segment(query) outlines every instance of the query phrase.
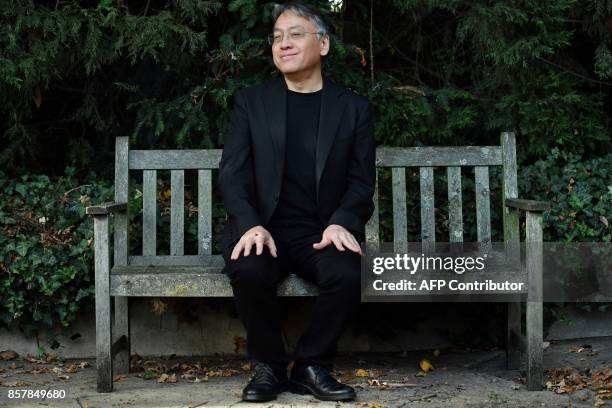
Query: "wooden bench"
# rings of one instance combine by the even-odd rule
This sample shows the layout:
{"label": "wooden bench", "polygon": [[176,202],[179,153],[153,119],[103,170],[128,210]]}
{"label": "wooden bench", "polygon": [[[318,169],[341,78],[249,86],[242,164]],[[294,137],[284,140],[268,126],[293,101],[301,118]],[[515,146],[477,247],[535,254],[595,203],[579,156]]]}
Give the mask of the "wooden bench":
{"label": "wooden bench", "polygon": [[[128,373],[130,361],[130,327],[128,300],[130,296],[169,297],[233,297],[228,277],[221,273],[224,263],[221,255],[212,255],[212,171],[218,168],[222,150],[130,150],[127,137],[118,137],[116,141],[115,164],[115,202],[88,207],[86,212],[94,218],[97,392],[112,392],[114,374]],[[519,210],[526,211],[526,241],[542,242],[542,211],[547,208],[546,203],[518,199],[516,153],[514,133],[502,133],[500,146],[428,147],[399,148],[379,147],[376,153],[377,168],[392,168],[394,242],[407,241],[406,167],[418,167],[420,174],[420,213],[422,242],[435,242],[434,195],[434,167],[446,167],[448,181],[449,235],[451,242],[461,242],[463,238],[461,167],[474,166],[478,242],[491,241],[489,166],[501,166],[503,174],[503,217],[504,241],[519,242]],[[527,350],[527,382],[529,390],[540,390],[542,386],[542,302],[527,302],[526,324],[527,328],[526,340],[522,337],[520,302],[507,303],[507,368],[517,368],[520,360],[520,349]],[[128,199],[129,171],[143,171],[143,228],[142,255],[128,254]],[[171,170],[170,255],[156,255],[157,170]],[[184,255],[184,191],[185,170],[198,170],[198,255]],[[280,296],[316,296],[317,288],[291,274],[277,289]],[[527,266],[531,291],[542,291],[542,254],[537,251],[527,251]],[[379,242],[378,181],[374,198],[376,209],[366,228],[366,242]],[[113,215],[114,235],[110,234],[110,215]],[[110,255],[110,239],[113,239],[114,257]]]}

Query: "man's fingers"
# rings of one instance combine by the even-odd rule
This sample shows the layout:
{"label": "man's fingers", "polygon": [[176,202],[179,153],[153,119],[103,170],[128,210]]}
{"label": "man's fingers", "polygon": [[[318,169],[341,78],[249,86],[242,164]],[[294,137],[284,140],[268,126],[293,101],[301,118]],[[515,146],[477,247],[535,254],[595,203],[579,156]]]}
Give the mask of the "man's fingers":
{"label": "man's fingers", "polygon": [[235,246],[232,252],[231,257],[232,260],[236,260],[238,258],[241,251],[244,246],[244,240],[240,239],[236,245]]}
{"label": "man's fingers", "polygon": [[253,238],[247,238],[245,241],[244,248],[245,246],[244,255],[245,257],[250,255],[251,248],[254,242],[253,243]]}
{"label": "man's fingers", "polygon": [[320,242],[313,244],[313,246],[315,249],[319,249],[323,248],[327,246],[331,243],[327,238],[323,238]]}
{"label": "man's fingers", "polygon": [[275,245],[275,243],[272,237],[270,237],[267,241],[266,243],[270,250],[271,255],[276,258],[277,256],[277,249]]}
{"label": "man's fingers", "polygon": [[255,239],[256,251],[256,255],[261,255],[263,250],[264,242],[264,237],[262,236],[256,236]]}
{"label": "man's fingers", "polygon": [[344,245],[343,247],[342,240],[337,236],[335,236],[331,238],[332,241],[338,250],[343,251],[345,250]]}
{"label": "man's fingers", "polygon": [[358,252],[358,247],[355,243],[353,238],[352,240],[351,237],[347,234],[343,234],[341,238],[341,242],[347,247],[354,252]]}

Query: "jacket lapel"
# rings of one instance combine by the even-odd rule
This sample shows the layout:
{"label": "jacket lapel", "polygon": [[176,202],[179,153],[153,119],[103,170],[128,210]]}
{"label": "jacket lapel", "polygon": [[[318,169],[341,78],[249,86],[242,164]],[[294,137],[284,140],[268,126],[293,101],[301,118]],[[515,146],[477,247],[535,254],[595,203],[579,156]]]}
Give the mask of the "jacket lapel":
{"label": "jacket lapel", "polygon": [[[322,90],[318,131],[316,147],[316,192],[317,202],[320,181],[324,167],[339,126],[345,106],[344,100],[340,98],[344,89],[323,75],[323,86]],[[284,167],[286,139],[287,138],[286,107],[287,85],[282,75],[278,75],[267,83],[266,93],[263,97],[263,102],[267,117],[269,133],[274,150],[275,165],[278,173],[282,178]]]}
{"label": "jacket lapel", "polygon": [[318,194],[321,176],[331,148],[333,144],[342,116],[345,106],[344,98],[339,98],[345,90],[323,75],[323,87],[322,91],[318,132],[316,151],[316,199],[318,204],[319,198]]}
{"label": "jacket lapel", "polygon": [[282,177],[284,165],[286,137],[286,103],[287,87],[283,75],[278,75],[267,82],[266,92],[262,95],[263,103],[266,113],[266,117],[269,133],[274,150],[274,157],[277,173]]}

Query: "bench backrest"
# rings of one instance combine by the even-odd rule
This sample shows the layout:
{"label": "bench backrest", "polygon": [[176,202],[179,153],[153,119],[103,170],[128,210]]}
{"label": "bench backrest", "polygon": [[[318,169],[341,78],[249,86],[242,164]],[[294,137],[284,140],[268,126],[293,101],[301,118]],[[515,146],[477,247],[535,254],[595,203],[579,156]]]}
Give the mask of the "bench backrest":
{"label": "bench backrest", "polygon": [[[114,265],[138,264],[145,265],[200,265],[204,262],[222,267],[223,261],[219,255],[212,256],[212,171],[219,168],[222,149],[188,150],[129,150],[129,137],[117,137],[116,142],[115,165],[115,202],[128,202],[129,174],[131,170],[143,170],[143,252],[141,256],[128,256],[128,214],[117,215],[115,222]],[[392,173],[393,237],[396,243],[407,242],[406,168],[418,166],[420,179],[420,204],[421,236],[422,242],[435,242],[434,185],[434,167],[445,167],[448,181],[449,242],[463,242],[461,167],[475,167],[477,241],[485,243],[491,241],[490,195],[489,186],[489,166],[502,166],[502,200],[518,197],[515,135],[510,132],[502,132],[499,146],[423,147],[378,147],[376,154],[376,168],[391,168]],[[157,224],[157,170],[171,170],[170,256],[156,254]],[[185,170],[198,170],[197,194],[198,212],[198,255],[184,255],[184,193]],[[503,218],[504,240],[518,241],[518,213],[504,207]],[[366,226],[366,242],[379,242],[378,180],[374,197],[375,211]]]}

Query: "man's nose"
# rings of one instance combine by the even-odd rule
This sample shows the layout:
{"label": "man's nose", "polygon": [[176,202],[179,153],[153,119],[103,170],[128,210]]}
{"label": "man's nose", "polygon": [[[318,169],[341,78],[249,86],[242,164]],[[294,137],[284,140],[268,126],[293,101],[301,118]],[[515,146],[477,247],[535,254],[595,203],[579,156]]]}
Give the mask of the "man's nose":
{"label": "man's nose", "polygon": [[281,38],[280,48],[283,49],[290,48],[294,45],[293,44],[289,39],[289,36],[283,36],[282,40]]}

